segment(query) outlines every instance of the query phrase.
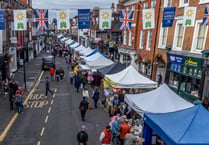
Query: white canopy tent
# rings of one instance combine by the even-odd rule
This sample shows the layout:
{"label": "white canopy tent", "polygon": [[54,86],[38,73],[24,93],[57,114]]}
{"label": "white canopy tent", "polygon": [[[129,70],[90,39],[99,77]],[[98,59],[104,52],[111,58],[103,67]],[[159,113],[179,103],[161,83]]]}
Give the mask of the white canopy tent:
{"label": "white canopy tent", "polygon": [[78,52],[80,53],[78,54],[83,55],[88,54],[93,51],[92,50],[89,46],[88,48]]}
{"label": "white canopy tent", "polygon": [[74,48],[80,45],[78,42],[73,43],[75,44],[70,45],[70,48]]}
{"label": "white canopy tent", "polygon": [[83,70],[90,70],[90,68],[86,65],[79,64],[79,67]]}
{"label": "white canopy tent", "polygon": [[71,43],[72,42],[74,41],[70,39],[66,41],[65,40],[65,45],[67,45]]}
{"label": "white canopy tent", "polygon": [[181,110],[195,106],[192,103],[188,102],[179,96],[175,93],[165,84],[163,84],[163,85],[156,89],[145,93],[137,94],[126,94],[125,97],[125,102],[134,110],[139,114],[140,114],[142,117],[144,113],[163,113],[174,112],[180,110]]}
{"label": "white canopy tent", "polygon": [[89,50],[85,52],[83,52],[83,57],[87,56],[96,50],[92,49],[90,50]]}
{"label": "white canopy tent", "polygon": [[110,65],[114,63],[113,61],[105,57],[99,53],[101,55],[99,56],[95,59],[92,61],[88,61],[86,62],[87,66],[88,66],[92,69],[97,69]]}
{"label": "white canopy tent", "polygon": [[136,71],[136,70],[131,64],[130,66],[123,70],[117,73],[109,75],[105,75],[105,81],[113,87],[118,88],[156,88],[157,86],[157,82],[155,82],[145,77]]}
{"label": "white canopy tent", "polygon": [[87,57],[83,56],[80,57],[83,58],[84,61],[87,62],[93,61],[97,59],[99,57],[105,57],[103,55],[98,52],[96,52],[96,53],[91,55]]}
{"label": "white canopy tent", "polygon": [[74,51],[78,52],[86,49],[83,45],[80,45],[80,46],[74,49]]}
{"label": "white canopy tent", "polygon": [[60,38],[64,35],[61,34],[56,37],[59,38]]}

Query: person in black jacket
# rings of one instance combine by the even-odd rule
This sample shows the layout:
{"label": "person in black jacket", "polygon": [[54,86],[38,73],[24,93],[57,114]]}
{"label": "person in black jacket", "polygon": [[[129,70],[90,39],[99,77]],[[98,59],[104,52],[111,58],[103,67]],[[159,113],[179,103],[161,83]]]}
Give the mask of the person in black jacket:
{"label": "person in black jacket", "polygon": [[86,131],[87,127],[83,125],[82,127],[81,125],[82,130],[78,132],[77,136],[77,140],[79,144],[80,145],[87,145],[88,137],[88,135]]}
{"label": "person in black jacket", "polygon": [[85,115],[88,108],[88,103],[85,98],[84,96],[83,99],[80,103],[79,107],[81,114],[82,121],[86,120],[85,119]]}

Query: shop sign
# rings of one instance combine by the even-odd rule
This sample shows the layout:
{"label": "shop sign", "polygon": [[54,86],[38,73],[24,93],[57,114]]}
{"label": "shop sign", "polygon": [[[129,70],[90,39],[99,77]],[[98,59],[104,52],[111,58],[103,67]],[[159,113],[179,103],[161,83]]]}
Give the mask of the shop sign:
{"label": "shop sign", "polygon": [[13,44],[17,44],[17,37],[10,37],[10,42]]}
{"label": "shop sign", "polygon": [[200,68],[201,66],[201,59],[188,57],[185,57],[184,61],[184,65],[189,66],[196,67]]}
{"label": "shop sign", "polygon": [[184,62],[184,58],[185,57],[172,54],[169,54],[169,59],[168,57],[169,61],[169,62],[182,65]]}

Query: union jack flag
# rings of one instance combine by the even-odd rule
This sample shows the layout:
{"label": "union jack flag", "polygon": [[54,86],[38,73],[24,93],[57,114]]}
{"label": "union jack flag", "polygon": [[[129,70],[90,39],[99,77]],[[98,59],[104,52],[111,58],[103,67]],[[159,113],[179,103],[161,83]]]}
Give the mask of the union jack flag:
{"label": "union jack flag", "polygon": [[35,19],[37,31],[42,30],[46,30],[48,27],[48,10],[44,10],[36,9],[35,12]]}
{"label": "union jack flag", "polygon": [[131,10],[122,10],[120,16],[120,20],[119,29],[122,30],[128,30],[132,27],[131,26],[133,15],[134,12]]}
{"label": "union jack flag", "polygon": [[203,20],[202,24],[206,26],[207,24],[208,26],[209,20],[209,5],[205,7],[204,16],[203,15]]}

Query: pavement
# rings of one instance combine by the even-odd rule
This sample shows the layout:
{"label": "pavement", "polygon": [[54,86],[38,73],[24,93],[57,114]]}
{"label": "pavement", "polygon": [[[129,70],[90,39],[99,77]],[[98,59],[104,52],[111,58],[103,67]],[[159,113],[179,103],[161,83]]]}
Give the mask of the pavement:
{"label": "pavement", "polygon": [[[39,76],[41,72],[41,69],[42,57],[48,53],[44,52],[41,52],[37,57],[30,61],[25,63],[26,82],[27,85],[26,86],[25,96],[27,96],[34,85]],[[0,98],[0,135],[4,130],[16,112],[14,111],[10,111],[9,97],[7,95],[6,99],[1,93]],[[25,88],[24,78],[24,74],[23,67],[20,67],[17,72],[14,73],[14,77],[12,78],[18,85],[20,87],[23,89]]]}

